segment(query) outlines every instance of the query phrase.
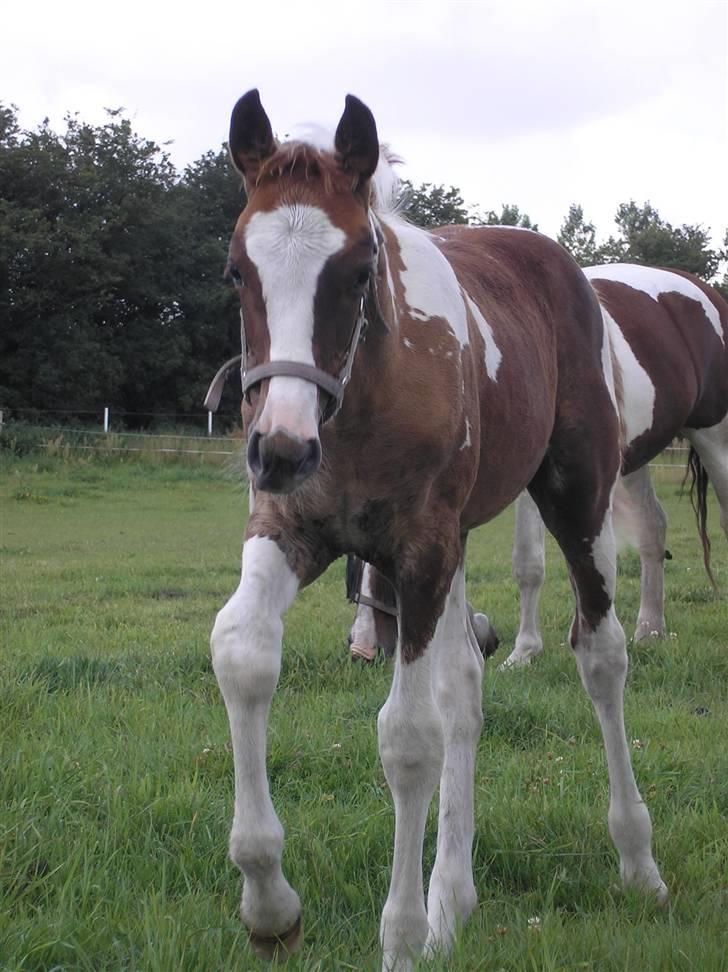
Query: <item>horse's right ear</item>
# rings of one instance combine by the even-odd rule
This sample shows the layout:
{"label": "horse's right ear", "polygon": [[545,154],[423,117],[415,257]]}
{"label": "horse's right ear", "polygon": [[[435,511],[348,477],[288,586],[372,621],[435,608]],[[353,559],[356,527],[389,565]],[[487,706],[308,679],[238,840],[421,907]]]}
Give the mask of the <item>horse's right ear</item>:
{"label": "horse's right ear", "polygon": [[240,98],[234,107],[231,117],[229,140],[229,152],[234,165],[244,177],[248,194],[255,186],[261,163],[275,151],[276,145],[269,119],[261,103],[258,90],[253,88]]}

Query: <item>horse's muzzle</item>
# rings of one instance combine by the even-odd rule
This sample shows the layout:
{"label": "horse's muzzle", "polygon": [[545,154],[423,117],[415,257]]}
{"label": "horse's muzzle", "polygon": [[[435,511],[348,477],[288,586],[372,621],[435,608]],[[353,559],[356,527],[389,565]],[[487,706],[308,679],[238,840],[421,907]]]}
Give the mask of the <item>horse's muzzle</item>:
{"label": "horse's muzzle", "polygon": [[256,431],[251,433],[247,448],[247,463],[257,489],[275,493],[290,493],[319,468],[321,460],[321,447],[318,438],[303,440],[288,435],[279,430],[269,435],[262,435]]}

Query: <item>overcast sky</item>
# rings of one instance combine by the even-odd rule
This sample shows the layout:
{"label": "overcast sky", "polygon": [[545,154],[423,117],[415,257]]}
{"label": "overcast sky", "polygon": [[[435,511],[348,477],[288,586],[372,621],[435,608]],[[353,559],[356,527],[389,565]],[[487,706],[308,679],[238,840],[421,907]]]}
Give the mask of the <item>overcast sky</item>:
{"label": "overcast sky", "polygon": [[298,123],[318,122],[335,129],[347,91],[360,96],[374,112],[380,135],[406,162],[401,174],[415,180],[458,186],[467,202],[484,210],[515,202],[546,232],[555,236],[571,202],[580,202],[603,238],[613,231],[612,215],[622,200],[650,201],[670,223],[703,223],[721,243],[728,217],[728,0],[477,0],[409,2],[286,0],[198,0],[193,4],[130,0],[115,5],[81,0],[9,0],[3,10],[0,99],[19,106],[21,126],[36,127],[46,115],[58,129],[67,110],[94,124],[104,120],[104,108],[124,106],[139,133],[160,143],[172,140],[168,150],[179,168],[226,140],[231,107],[242,92],[257,86],[276,133],[285,134]]}

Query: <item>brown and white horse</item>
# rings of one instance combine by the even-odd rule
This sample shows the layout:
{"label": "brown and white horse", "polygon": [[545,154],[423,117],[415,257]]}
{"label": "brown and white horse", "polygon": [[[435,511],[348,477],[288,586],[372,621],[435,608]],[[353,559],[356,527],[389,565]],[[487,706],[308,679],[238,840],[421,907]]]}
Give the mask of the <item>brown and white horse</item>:
{"label": "brown and white horse", "polygon": [[[728,539],[728,305],[716,290],[690,274],[643,266],[616,264],[586,268],[585,273],[596,290],[610,337],[624,442],[623,473],[615,494],[614,515],[616,535],[637,549],[641,563],[641,597],[633,641],[666,635],[664,608],[665,514],[655,494],[647,465],[678,435],[690,441],[689,469],[696,494],[696,510],[706,566],[711,581],[706,517],[707,487],[710,480],[720,505],[720,523]],[[544,528],[538,509],[526,492],[517,501],[512,571],[520,589],[520,625],[514,648],[504,666],[527,664],[544,649],[538,622],[538,601],[544,578]]]}
{"label": "brown and white horse", "polygon": [[[653,489],[647,464],[658,455],[675,436],[684,436],[691,444],[689,467],[697,496],[696,511],[709,577],[709,546],[705,518],[707,482],[713,483],[721,511],[721,524],[728,538],[728,305],[716,290],[690,274],[636,265],[617,264],[588,268],[584,271],[598,295],[609,336],[622,429],[623,467],[613,506],[616,535],[637,549],[641,562],[641,600],[633,641],[666,634],[664,610],[664,575],[666,518]],[[526,491],[517,499],[512,571],[520,589],[520,624],[515,646],[503,667],[527,664],[544,649],[538,622],[538,601],[544,578],[544,525],[534,502]],[[378,605],[387,607],[392,597],[387,584],[368,565],[361,570],[361,585],[380,589],[375,606],[353,589],[348,596],[360,603],[350,637],[353,653],[372,658],[378,644],[386,644],[386,625]]]}
{"label": "brown and white horse", "polygon": [[[250,91],[233,108],[230,152],[244,179],[249,200],[235,227],[229,250],[229,272],[240,292],[244,332],[243,388],[250,400],[247,463],[256,501],[245,531],[240,586],[216,618],[211,640],[213,665],[229,715],[235,767],[235,806],[229,852],[244,874],[241,914],[256,950],[267,956],[296,949],[301,937],[301,902],[282,872],[283,831],[271,801],[265,767],[268,712],[280,670],[284,614],[300,588],[316,579],[336,557],[351,552],[371,563],[395,586],[399,611],[399,638],[390,692],[378,718],[379,750],[395,806],[394,870],[379,929],[386,969],[411,969],[415,955],[448,951],[457,924],[466,919],[477,902],[472,870],[474,757],[482,722],[481,687],[483,660],[465,607],[463,563],[466,534],[510,504],[527,484],[566,557],[577,596],[571,635],[577,666],[603,731],[610,781],[609,829],[620,856],[622,880],[664,900],[668,894],[651,853],[651,819],[635,784],[623,720],[623,689],[628,665],[624,634],[614,612],[615,558],[610,502],[620,466],[619,429],[606,336],[595,293],[571,257],[538,233],[510,228],[453,227],[430,235],[387,212],[392,171],[381,159],[375,121],[368,108],[349,95],[330,152],[299,143],[277,144],[256,91]],[[439,783],[439,821],[436,856],[425,905],[421,855],[428,806]]]}

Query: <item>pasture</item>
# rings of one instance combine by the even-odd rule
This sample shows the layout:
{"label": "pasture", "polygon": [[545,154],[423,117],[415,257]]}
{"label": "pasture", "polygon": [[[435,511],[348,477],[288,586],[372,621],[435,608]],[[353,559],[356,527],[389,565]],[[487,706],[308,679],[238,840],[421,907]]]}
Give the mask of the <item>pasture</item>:
{"label": "pasture", "polygon": [[[233,778],[227,719],[209,660],[208,638],[216,612],[237,584],[247,492],[235,470],[197,463],[49,458],[4,459],[0,489],[2,544],[2,660],[0,668],[0,969],[6,970],[245,970],[258,968],[237,917],[241,876],[226,858]],[[704,573],[692,508],[675,483],[661,483],[657,491],[669,517],[666,589],[669,639],[631,649],[625,712],[638,782],[653,815],[655,855],[673,897],[666,911],[620,889],[617,862],[606,828],[607,778],[599,729],[565,643],[573,602],[562,562],[549,542],[542,615],[546,652],[529,671],[498,672],[518,628],[517,590],[510,576],[512,509],[471,536],[468,559],[469,599],[494,619],[502,647],[486,667],[483,732],[476,776],[475,874],[480,903],[449,959],[429,969],[639,972],[674,969],[719,972],[728,968],[728,549],[719,532],[716,503],[709,506],[714,572],[723,594],[716,600]],[[268,760],[273,800],[288,834],[283,864],[304,905],[305,947],[288,967],[294,970],[374,970],[379,965],[378,922],[391,866],[393,810],[377,755],[376,714],[386,696],[390,668],[353,666],[344,643],[354,610],[345,601],[342,561],[299,597],[287,618],[282,675],[272,708]],[[635,554],[621,558],[617,607],[629,635],[638,608],[639,565]],[[435,803],[424,850],[428,869],[434,854]]]}

